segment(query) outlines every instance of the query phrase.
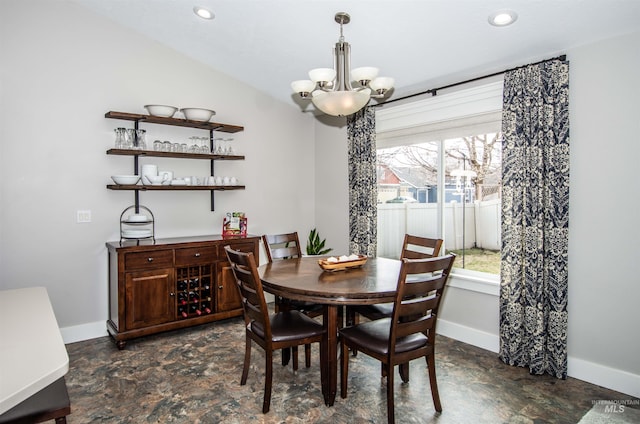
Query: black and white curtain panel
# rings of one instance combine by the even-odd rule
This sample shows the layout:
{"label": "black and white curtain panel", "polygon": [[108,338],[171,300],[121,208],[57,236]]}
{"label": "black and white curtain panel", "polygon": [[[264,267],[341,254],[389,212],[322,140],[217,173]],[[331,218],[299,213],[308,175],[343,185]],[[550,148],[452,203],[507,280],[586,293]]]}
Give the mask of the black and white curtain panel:
{"label": "black and white curtain panel", "polygon": [[371,257],[375,257],[377,253],[377,190],[376,159],[375,108],[367,107],[347,117],[348,150],[349,184],[349,227],[350,253],[361,254]]}
{"label": "black and white curtain panel", "polygon": [[500,300],[500,359],[511,365],[528,367],[532,374],[550,374],[563,379],[567,377],[567,318],[568,276],[569,183],[569,63],[558,58],[506,72],[504,81],[502,130],[504,134],[502,176],[503,181],[501,289]]}

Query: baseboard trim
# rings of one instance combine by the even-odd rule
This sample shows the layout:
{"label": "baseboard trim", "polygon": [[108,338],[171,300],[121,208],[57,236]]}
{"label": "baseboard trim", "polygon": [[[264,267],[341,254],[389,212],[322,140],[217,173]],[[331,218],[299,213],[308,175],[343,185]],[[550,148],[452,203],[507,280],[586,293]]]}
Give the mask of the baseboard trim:
{"label": "baseboard trim", "polygon": [[[595,363],[568,356],[568,376],[612,390],[636,397],[640,397],[640,375],[636,375],[622,370],[612,368]],[[438,334],[493,352],[498,353],[500,344],[499,340],[499,336],[455,323],[441,319],[439,319],[437,324]]]}
{"label": "baseboard trim", "polygon": [[437,326],[437,333],[450,338],[497,353],[499,350],[499,336],[479,330],[441,319],[438,319]]}
{"label": "baseboard trim", "polygon": [[[568,357],[568,376],[594,384],[629,395],[640,398],[640,375],[636,375],[628,372],[580,359]],[[617,400],[615,399],[606,399],[609,400]]]}
{"label": "baseboard trim", "polygon": [[105,321],[99,321],[68,327],[60,328],[60,330],[64,343],[67,344],[91,339],[100,337],[107,336],[106,323]]}

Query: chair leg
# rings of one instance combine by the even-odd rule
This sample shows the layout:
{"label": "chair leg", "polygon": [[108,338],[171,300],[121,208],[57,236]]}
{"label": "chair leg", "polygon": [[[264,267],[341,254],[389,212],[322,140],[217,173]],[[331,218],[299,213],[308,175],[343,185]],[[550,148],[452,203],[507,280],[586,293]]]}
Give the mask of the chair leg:
{"label": "chair leg", "polygon": [[245,385],[247,380],[250,363],[251,353],[251,340],[249,336],[247,334],[246,339],[245,353],[243,369],[241,380],[241,385]]}
{"label": "chair leg", "polygon": [[290,348],[286,348],[282,349],[282,366],[284,366],[288,365],[291,355],[291,353]]}
{"label": "chair leg", "polygon": [[296,371],[298,370],[298,346],[293,346],[291,349],[291,353],[293,361],[293,370]]}
{"label": "chair leg", "polygon": [[387,368],[384,363],[381,362],[381,377],[383,378],[387,376],[388,372],[387,373]]}
{"label": "chair leg", "polygon": [[311,346],[310,344],[306,344],[305,347],[305,364],[306,368],[310,368],[311,366]]}
{"label": "chair leg", "polygon": [[430,384],[435,410],[438,412],[442,412],[442,408],[439,396],[436,377],[435,361],[435,357],[432,355],[426,355],[425,358],[427,363],[429,375]]}
{"label": "chair leg", "polygon": [[404,383],[408,383],[409,381],[409,363],[399,364],[399,370],[401,378]]}
{"label": "chair leg", "polygon": [[265,366],[265,383],[263,405],[263,413],[269,412],[270,406],[272,387],[272,382],[273,370],[272,366],[273,356],[273,351],[270,350],[265,352],[266,361]]}
{"label": "chair leg", "polygon": [[348,366],[349,357],[348,348],[343,338],[341,342],[340,357],[340,365],[341,391],[340,393],[342,398],[347,398]]}
{"label": "chair leg", "polygon": [[[347,306],[346,309],[346,326],[352,326],[358,324],[359,322],[358,314],[354,311],[352,307]],[[357,350],[354,346],[351,349],[353,357],[357,356]]]}
{"label": "chair leg", "polygon": [[394,405],[394,373],[393,367],[387,366],[387,408],[388,424],[395,424]]}

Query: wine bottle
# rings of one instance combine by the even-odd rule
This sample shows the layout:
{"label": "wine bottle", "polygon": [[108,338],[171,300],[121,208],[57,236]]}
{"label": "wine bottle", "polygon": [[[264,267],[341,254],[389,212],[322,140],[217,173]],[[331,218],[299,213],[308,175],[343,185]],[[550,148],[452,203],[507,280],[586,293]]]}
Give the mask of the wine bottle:
{"label": "wine bottle", "polygon": [[195,292],[191,291],[190,293],[189,291],[189,298],[191,302],[197,303],[199,302],[199,298],[198,296]]}
{"label": "wine bottle", "polygon": [[186,293],[182,292],[179,292],[178,295],[178,303],[181,305],[185,305],[189,302],[187,302],[187,297]]}
{"label": "wine bottle", "polygon": [[188,313],[186,311],[184,307],[180,306],[178,307],[178,311],[179,315],[183,318],[187,318],[188,317]]}
{"label": "wine bottle", "polygon": [[193,313],[194,313],[199,316],[203,313],[202,312],[198,307],[198,305],[194,304],[193,303],[190,307],[190,312]]}
{"label": "wine bottle", "polygon": [[211,312],[211,308],[210,310],[208,302],[202,302],[201,305],[201,310],[206,314],[210,314]]}

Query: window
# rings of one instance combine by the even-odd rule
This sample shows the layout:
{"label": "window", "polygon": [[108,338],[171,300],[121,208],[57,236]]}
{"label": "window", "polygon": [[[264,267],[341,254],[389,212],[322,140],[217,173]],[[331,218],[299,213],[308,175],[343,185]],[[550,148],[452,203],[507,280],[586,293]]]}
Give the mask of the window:
{"label": "window", "polygon": [[443,238],[446,252],[455,252],[458,256],[454,265],[457,272],[499,274],[500,261],[501,125],[502,83],[501,81],[379,111],[376,116],[378,154],[378,256],[399,258],[404,233]]}

